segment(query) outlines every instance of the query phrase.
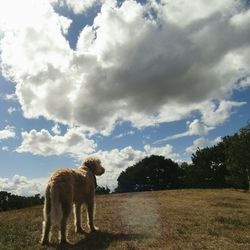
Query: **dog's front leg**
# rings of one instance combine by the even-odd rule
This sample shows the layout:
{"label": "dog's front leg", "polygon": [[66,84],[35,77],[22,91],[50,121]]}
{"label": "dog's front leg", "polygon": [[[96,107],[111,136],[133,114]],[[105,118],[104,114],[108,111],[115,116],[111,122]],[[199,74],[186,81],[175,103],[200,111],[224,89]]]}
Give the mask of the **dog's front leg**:
{"label": "dog's front leg", "polygon": [[76,203],[74,206],[74,211],[75,227],[75,232],[78,233],[84,233],[84,231],[81,226],[81,203]]}
{"label": "dog's front leg", "polygon": [[93,232],[100,230],[98,228],[94,226],[94,217],[95,203],[94,198],[92,198],[88,201],[87,205],[88,215],[88,221],[89,227],[92,233]]}

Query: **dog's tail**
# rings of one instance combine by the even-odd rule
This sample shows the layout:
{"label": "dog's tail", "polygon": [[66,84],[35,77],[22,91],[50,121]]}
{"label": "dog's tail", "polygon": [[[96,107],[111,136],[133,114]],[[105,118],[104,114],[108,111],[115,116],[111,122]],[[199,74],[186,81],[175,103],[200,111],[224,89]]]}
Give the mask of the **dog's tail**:
{"label": "dog's tail", "polygon": [[43,212],[44,216],[44,220],[50,220],[51,206],[50,191],[51,188],[49,184],[46,188],[45,193],[44,209]]}
{"label": "dog's tail", "polygon": [[53,226],[57,226],[59,225],[62,218],[62,205],[60,201],[60,198],[59,189],[52,184],[50,191],[50,195],[51,211],[51,223]]}
{"label": "dog's tail", "polygon": [[50,232],[51,218],[51,207],[50,190],[51,188],[49,184],[46,188],[45,192],[45,196],[43,213],[44,219],[42,223],[42,235],[41,244],[46,244],[49,240],[50,236]]}

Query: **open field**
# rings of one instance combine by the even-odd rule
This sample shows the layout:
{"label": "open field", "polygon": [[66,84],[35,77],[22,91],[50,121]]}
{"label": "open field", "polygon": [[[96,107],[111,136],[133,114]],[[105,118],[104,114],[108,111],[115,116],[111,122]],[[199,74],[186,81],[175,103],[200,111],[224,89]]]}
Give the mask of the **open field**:
{"label": "open field", "polygon": [[37,207],[5,212],[0,212],[0,249],[31,249],[147,249],[222,249],[233,250],[238,249],[245,250],[250,249],[250,193],[228,189],[222,190],[190,190],[179,190],[107,195],[97,197],[96,225],[100,228],[101,232],[93,234],[79,235],[74,233],[72,217],[69,226],[69,239],[73,245],[66,247],[58,246],[56,237],[54,235],[52,245],[48,247],[43,247],[38,244],[41,234],[42,210],[41,206]]}

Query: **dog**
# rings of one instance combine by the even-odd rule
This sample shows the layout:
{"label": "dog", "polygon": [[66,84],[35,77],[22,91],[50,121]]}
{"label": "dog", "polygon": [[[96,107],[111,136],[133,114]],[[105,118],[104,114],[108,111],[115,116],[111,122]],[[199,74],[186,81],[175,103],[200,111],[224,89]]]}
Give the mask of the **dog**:
{"label": "dog", "polygon": [[97,157],[87,157],[78,169],[62,168],[54,172],[50,178],[45,191],[44,216],[42,238],[40,243],[43,245],[49,244],[51,227],[56,225],[59,226],[59,243],[63,244],[67,244],[67,222],[73,206],[74,210],[75,232],[80,233],[85,233],[81,226],[81,206],[86,203],[87,209],[88,225],[91,232],[97,231],[98,229],[94,224],[95,197],[96,177],[102,175],[105,171],[104,167],[102,167],[101,162]]}

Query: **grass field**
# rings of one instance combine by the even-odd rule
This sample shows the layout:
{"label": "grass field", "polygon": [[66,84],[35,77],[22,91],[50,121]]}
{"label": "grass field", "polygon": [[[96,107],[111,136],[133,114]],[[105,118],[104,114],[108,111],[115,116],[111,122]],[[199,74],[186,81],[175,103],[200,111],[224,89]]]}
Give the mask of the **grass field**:
{"label": "grass field", "polygon": [[164,191],[106,195],[97,197],[96,221],[96,225],[100,228],[100,232],[92,234],[78,235],[74,233],[73,224],[73,218],[70,219],[69,230],[69,239],[72,246],[64,247],[57,245],[57,234],[52,238],[53,242],[49,247],[40,246],[39,242],[41,234],[42,208],[41,206],[26,209],[4,212],[0,212],[0,249],[76,249],[186,249],[184,250],[193,249],[231,249],[250,250],[250,193],[246,192],[227,189],[228,190],[182,190]]}

